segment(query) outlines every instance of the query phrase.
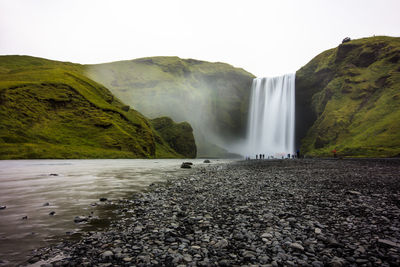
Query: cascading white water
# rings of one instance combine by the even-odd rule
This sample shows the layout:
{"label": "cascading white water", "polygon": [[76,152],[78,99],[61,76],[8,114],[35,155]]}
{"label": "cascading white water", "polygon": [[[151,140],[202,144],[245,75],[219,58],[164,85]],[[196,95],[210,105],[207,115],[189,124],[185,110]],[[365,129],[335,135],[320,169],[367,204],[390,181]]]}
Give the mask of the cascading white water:
{"label": "cascading white water", "polygon": [[293,155],[295,151],[294,138],[295,130],[294,126],[295,120],[295,74],[287,74],[282,76],[269,78],[255,78],[252,84],[249,111],[249,121],[247,133],[247,155],[254,157],[255,154],[263,154],[267,157],[268,156],[280,157],[289,154]]}

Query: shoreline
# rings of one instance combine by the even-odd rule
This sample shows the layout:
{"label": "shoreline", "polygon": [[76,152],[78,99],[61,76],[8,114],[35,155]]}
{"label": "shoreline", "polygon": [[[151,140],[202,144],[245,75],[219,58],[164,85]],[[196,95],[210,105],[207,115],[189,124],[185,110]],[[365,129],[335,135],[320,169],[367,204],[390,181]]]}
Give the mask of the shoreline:
{"label": "shoreline", "polygon": [[[360,159],[327,160],[315,159],[299,160],[256,160],[217,165],[199,169],[189,176],[170,181],[166,184],[156,184],[136,198],[119,203],[118,211],[127,214],[117,221],[113,221],[105,232],[85,232],[80,240],[63,242],[53,247],[40,249],[34,257],[37,263],[47,259],[47,266],[85,265],[90,266],[170,265],[207,266],[258,265],[275,266],[288,265],[319,266],[378,265],[387,266],[400,264],[400,160]],[[66,256],[50,263],[52,258],[61,254]]]}

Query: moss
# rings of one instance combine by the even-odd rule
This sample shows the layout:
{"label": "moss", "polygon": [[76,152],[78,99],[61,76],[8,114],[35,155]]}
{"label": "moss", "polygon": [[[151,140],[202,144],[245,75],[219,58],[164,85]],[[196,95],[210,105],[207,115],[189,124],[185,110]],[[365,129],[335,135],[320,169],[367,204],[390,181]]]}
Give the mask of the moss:
{"label": "moss", "polygon": [[135,110],[130,108],[114,97],[108,89],[83,75],[84,68],[80,65],[24,56],[0,56],[0,159],[23,158],[152,158],[157,156],[157,147],[163,150],[163,157],[180,157],[179,153],[170,148],[163,140],[158,141],[165,145],[160,146],[156,141],[159,135],[144,116]]}
{"label": "moss", "polygon": [[[400,84],[400,62],[395,58],[400,57],[400,38],[380,36],[355,40],[338,46],[337,48],[326,51],[316,57],[296,73],[296,105],[301,105],[296,109],[299,113],[297,119],[298,123],[296,129],[302,141],[301,149],[307,154],[317,156],[328,156],[335,147],[341,155],[348,156],[389,157],[399,155],[400,151],[400,124],[398,120],[400,116],[400,101],[397,96]],[[303,121],[302,117],[310,118]]]}
{"label": "moss", "polygon": [[246,130],[249,96],[253,75],[245,71],[223,63],[214,63],[189,59],[183,59],[176,57],[152,57],[133,60],[86,66],[86,70],[89,77],[107,86],[114,94],[145,115],[151,118],[156,118],[162,116],[168,116],[177,121],[186,121],[190,123],[194,130],[198,151],[202,151],[202,155],[217,156],[213,142],[203,136],[220,136],[226,141],[243,138]]}
{"label": "moss", "polygon": [[193,130],[191,126],[187,122],[175,123],[168,117],[162,117],[151,120],[152,124],[156,131],[160,133],[161,137],[167,142],[169,146],[180,154],[188,158],[196,158],[196,145],[193,134]]}

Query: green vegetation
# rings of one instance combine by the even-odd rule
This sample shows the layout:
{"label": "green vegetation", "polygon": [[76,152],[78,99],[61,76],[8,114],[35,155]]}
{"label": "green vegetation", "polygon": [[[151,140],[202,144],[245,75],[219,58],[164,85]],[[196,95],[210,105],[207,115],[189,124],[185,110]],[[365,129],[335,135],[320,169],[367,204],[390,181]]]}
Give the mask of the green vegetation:
{"label": "green vegetation", "polygon": [[400,156],[400,38],[386,37],[381,36],[355,40],[340,45],[336,48],[323,52],[302,68],[296,74],[296,85],[297,121],[298,119],[297,132],[303,137],[301,150],[305,153],[314,156],[324,156],[331,155],[331,151],[336,148],[339,155],[357,157],[383,157]]}
{"label": "green vegetation", "polygon": [[196,147],[194,138],[193,134],[193,130],[189,123],[185,122],[179,123],[174,123],[173,120],[168,117],[162,117],[151,120],[151,122],[156,131],[161,135],[162,139],[166,141],[171,148],[182,155],[188,158],[196,158]]}
{"label": "green vegetation", "polygon": [[230,156],[227,151],[218,146],[244,136],[246,127],[249,96],[253,75],[243,70],[224,63],[213,63],[189,59],[181,59],[177,57],[153,57],[133,60],[86,66],[86,72],[89,77],[107,87],[119,98],[148,117],[153,118],[167,115],[176,121],[187,121],[193,126],[199,157],[223,157]]}
{"label": "green vegetation", "polygon": [[86,77],[84,73],[84,66],[77,64],[53,61],[44,59],[25,56],[0,56],[0,159],[25,158],[152,158],[158,155],[165,157],[183,157],[167,145],[144,116],[122,103],[116,98],[103,86]]}

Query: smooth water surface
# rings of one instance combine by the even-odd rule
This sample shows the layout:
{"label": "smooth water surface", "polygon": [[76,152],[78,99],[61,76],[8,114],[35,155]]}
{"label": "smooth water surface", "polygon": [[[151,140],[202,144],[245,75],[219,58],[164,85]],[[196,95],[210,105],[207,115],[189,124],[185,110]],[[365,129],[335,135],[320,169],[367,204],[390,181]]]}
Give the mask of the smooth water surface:
{"label": "smooth water surface", "polygon": [[[181,159],[133,159],[117,160],[8,160],[0,161],[0,206],[6,206],[6,209],[0,210],[0,264],[15,264],[26,260],[31,250],[49,244],[54,237],[64,235],[68,232],[79,232],[82,228],[82,224],[77,224],[73,221],[75,216],[82,215],[102,216],[98,211],[101,206],[106,204],[98,199],[104,197],[110,200],[129,197],[135,192],[143,191],[151,183],[160,182],[190,174],[196,168],[208,166],[199,159],[189,160],[195,164],[193,169],[180,169]],[[55,215],[49,215],[50,211],[55,211]],[[213,164],[222,161],[212,161]],[[26,215],[28,219],[21,219]],[[45,203],[50,203],[47,207]]]}

